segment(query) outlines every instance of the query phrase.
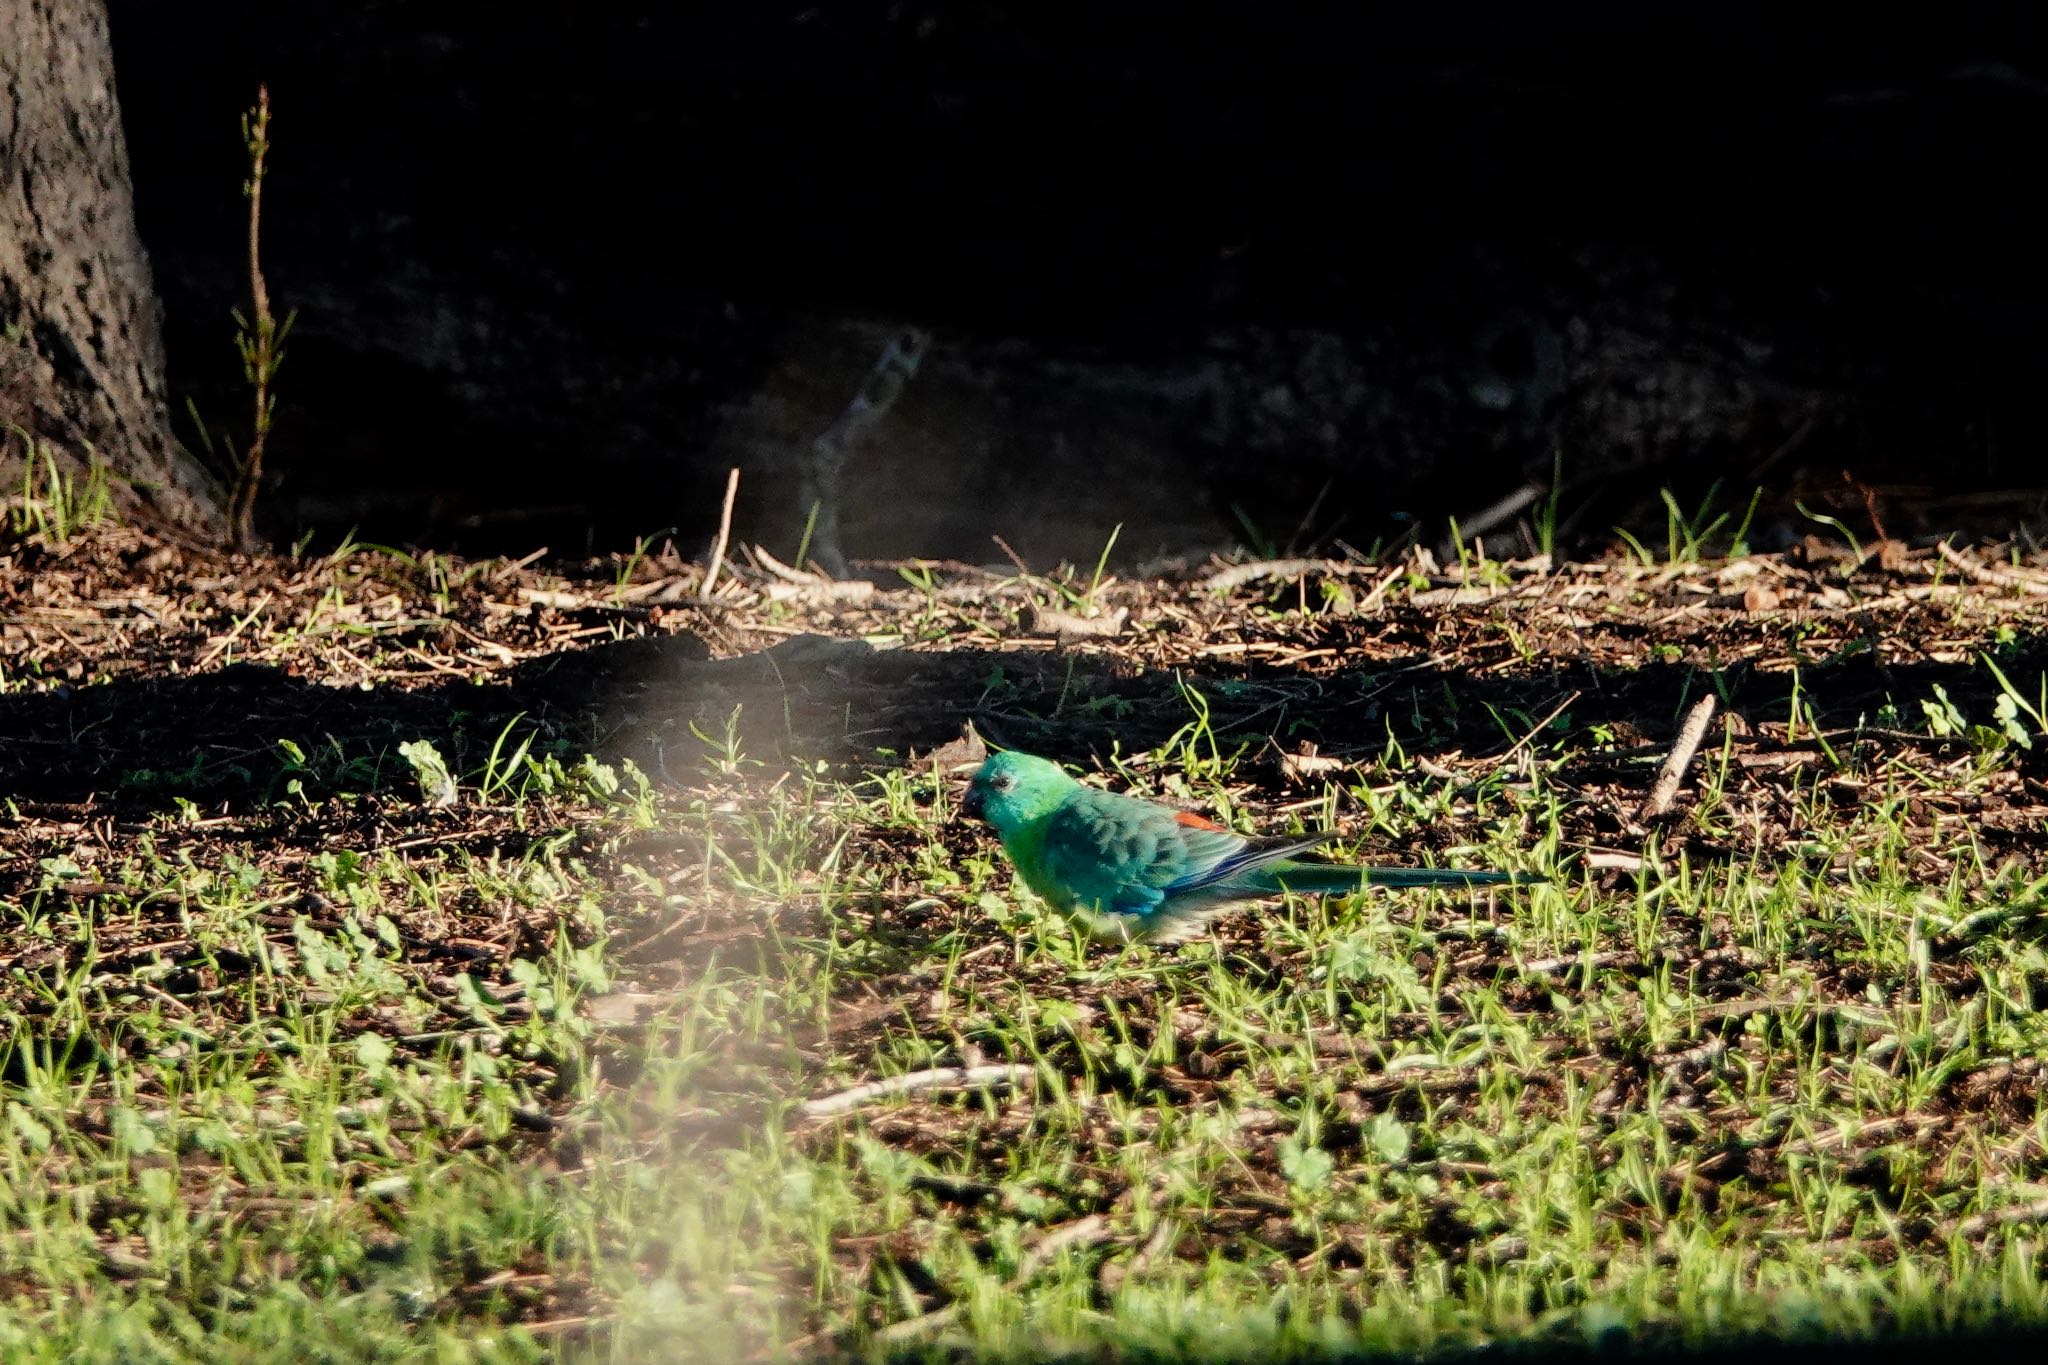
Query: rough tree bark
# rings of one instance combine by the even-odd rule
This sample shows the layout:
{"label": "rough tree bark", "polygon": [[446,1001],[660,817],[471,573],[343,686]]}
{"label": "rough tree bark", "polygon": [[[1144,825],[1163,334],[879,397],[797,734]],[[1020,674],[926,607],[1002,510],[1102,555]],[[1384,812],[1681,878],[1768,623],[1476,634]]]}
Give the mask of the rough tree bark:
{"label": "rough tree bark", "polygon": [[105,0],[0,0],[0,291],[0,447],[0,488],[18,485],[26,441],[40,442],[74,465],[96,459],[115,474],[116,498],[127,513],[215,537],[223,529],[222,500],[213,479],[170,437],[159,305],[134,217],[127,151],[116,97]]}

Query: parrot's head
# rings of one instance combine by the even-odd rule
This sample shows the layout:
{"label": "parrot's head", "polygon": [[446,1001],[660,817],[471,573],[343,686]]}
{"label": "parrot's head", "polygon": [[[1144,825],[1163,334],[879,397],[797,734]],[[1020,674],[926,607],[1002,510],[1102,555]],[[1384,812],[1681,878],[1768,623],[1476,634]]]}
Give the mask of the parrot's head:
{"label": "parrot's head", "polygon": [[1074,780],[1053,762],[1017,751],[1004,751],[991,755],[973,775],[961,804],[961,814],[986,821],[1002,838],[1051,813],[1074,785]]}

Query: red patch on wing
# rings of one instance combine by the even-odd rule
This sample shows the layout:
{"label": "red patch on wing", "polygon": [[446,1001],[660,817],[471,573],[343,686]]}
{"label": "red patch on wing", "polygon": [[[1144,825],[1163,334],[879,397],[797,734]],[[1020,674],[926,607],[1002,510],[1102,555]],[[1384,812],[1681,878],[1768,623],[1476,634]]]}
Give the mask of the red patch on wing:
{"label": "red patch on wing", "polygon": [[1174,817],[1177,823],[1189,827],[1219,832],[1230,832],[1224,826],[1191,812],[1177,812]]}

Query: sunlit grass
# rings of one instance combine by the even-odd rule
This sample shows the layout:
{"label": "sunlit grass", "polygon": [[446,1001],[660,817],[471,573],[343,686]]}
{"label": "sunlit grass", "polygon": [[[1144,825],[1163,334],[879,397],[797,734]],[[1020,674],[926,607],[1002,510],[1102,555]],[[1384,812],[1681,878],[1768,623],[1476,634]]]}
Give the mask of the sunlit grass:
{"label": "sunlit grass", "polygon": [[[1943,887],[1913,887],[1901,864],[1900,800],[1811,808],[1803,845],[1711,868],[1653,853],[1640,873],[1609,886],[1557,859],[1557,798],[1540,790],[1497,795],[1487,856],[1559,874],[1559,883],[1477,906],[1443,895],[1290,905],[1178,950],[1105,949],[1018,901],[986,850],[946,838],[942,787],[898,772],[865,789],[777,789],[745,818],[752,837],[781,848],[833,846],[842,856],[800,935],[761,872],[718,878],[767,936],[752,960],[700,981],[687,1012],[663,1016],[679,1045],[650,1048],[649,1075],[715,1113],[721,1094],[748,1118],[723,1137],[674,1147],[639,1221],[644,1237],[698,1258],[638,1287],[619,1350],[675,1332],[730,1333],[735,1346],[869,1342],[883,1353],[927,1347],[1310,1351],[1335,1345],[1406,1351],[1512,1337],[1600,1340],[1615,1332],[1698,1344],[1742,1332],[1833,1335],[2043,1319],[2031,1220],[2000,1221],[2041,1194],[2028,1172],[2048,1126],[2033,1098],[2006,1112],[1958,1113],[1970,1080],[2027,1068],[2048,1040],[2029,1003],[2044,964],[2039,939],[1983,932],[2041,898],[2041,887],[1980,866]],[[873,1078],[985,1058],[1030,1064],[1036,1082],[1020,1090],[877,1100],[843,1122],[807,1121],[785,1101]],[[793,1049],[875,988],[899,995],[898,1013],[807,1059]],[[751,1063],[708,1066],[682,1040],[744,1040]],[[887,909],[919,895],[946,905],[914,931],[890,929]],[[1431,811],[1442,792],[1398,782],[1383,806]],[[1029,1248],[1091,1219],[1082,1242],[1041,1260]],[[1894,799],[1927,779],[1902,766],[1883,777]],[[879,830],[896,835],[881,861],[857,852]]]}
{"label": "sunlit grass", "polygon": [[[1990,704],[1899,694],[1869,724],[1945,743],[1864,747],[1813,698],[1827,674],[1810,666],[1771,725],[1812,754],[1753,772],[1732,739],[1704,747],[1681,826],[1639,829],[1573,765],[1600,753],[1624,791],[1656,767],[1597,697],[1486,718],[1483,753],[1443,766],[1452,689],[1413,690],[1358,726],[1385,744],[1281,793],[1259,728],[1220,723],[1226,703],[1279,731],[1285,691],[1255,677],[1162,674],[1153,743],[1103,746],[1089,780],[1191,805],[1248,832],[1341,828],[1332,856],[1512,867],[1555,879],[1525,890],[1294,900],[1241,913],[1178,949],[1100,946],[1023,896],[990,838],[957,822],[952,775],[895,754],[841,767],[749,752],[740,713],[706,707],[654,774],[586,757],[531,714],[384,747],[250,735],[246,753],[127,774],[153,812],[108,841],[67,827],[7,901],[0,1125],[0,1357],[23,1358],[745,1359],[1114,1351],[1280,1358],[1359,1349],[1412,1353],[1497,1341],[1706,1343],[1749,1332],[1796,1338],[2048,1320],[2038,1248],[2048,1208],[2041,1081],[2048,880],[1979,835],[1967,813],[2015,783],[2042,731],[2042,691],[1984,640]],[[251,620],[272,649],[392,638],[475,589],[475,570],[354,546],[298,616]],[[905,599],[903,638],[1010,627],[928,575]],[[1073,682],[1040,699],[996,670],[984,695],[1054,722],[1137,705]],[[211,802],[231,784],[258,813],[225,840]],[[351,604],[369,579],[410,595],[382,621]],[[1069,606],[1110,594],[1102,565],[1060,578]],[[903,1079],[963,1067],[981,1079],[936,1087]],[[828,1115],[805,1106],[892,1078]]]}

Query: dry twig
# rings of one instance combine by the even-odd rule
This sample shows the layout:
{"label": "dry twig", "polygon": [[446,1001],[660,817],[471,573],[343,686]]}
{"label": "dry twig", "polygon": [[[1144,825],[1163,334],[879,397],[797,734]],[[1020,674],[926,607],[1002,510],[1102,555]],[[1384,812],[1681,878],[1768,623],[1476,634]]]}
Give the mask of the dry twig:
{"label": "dry twig", "polygon": [[815,1119],[843,1115],[872,1100],[934,1089],[959,1089],[1022,1084],[1034,1075],[1034,1067],[1024,1064],[989,1064],[985,1065],[933,1068],[869,1082],[843,1091],[806,1102],[801,1109],[802,1117]]}
{"label": "dry twig", "polygon": [[1251,583],[1271,578],[1289,578],[1308,574],[1338,572],[1341,567],[1330,561],[1320,559],[1299,558],[1251,562],[1228,567],[1211,574],[1199,583],[1203,589],[1213,591],[1232,591]]}
{"label": "dry twig", "polygon": [[1638,820],[1646,821],[1662,816],[1670,810],[1681,782],[1704,738],[1717,703],[1715,695],[1710,692],[1696,703],[1685,719],[1649,797],[1640,810]]}
{"label": "dry twig", "polygon": [[736,466],[730,470],[724,496],[720,522],[714,545],[710,564],[700,590],[700,600],[709,601],[720,572],[730,535],[732,519],[740,470]]}
{"label": "dry twig", "polygon": [[1575,690],[1553,708],[1502,754],[1499,761],[1505,763],[1527,746],[1562,713],[1582,697],[1582,690]]}
{"label": "dry twig", "polygon": [[1942,559],[1950,564],[1974,581],[1988,585],[2014,589],[2031,596],[2048,596],[2048,585],[2014,573],[1994,569],[1955,549],[1945,540],[1937,543],[1937,550]]}
{"label": "dry twig", "polygon": [[[1549,491],[1545,485],[1527,481],[1505,496],[1457,521],[1456,526],[1459,536],[1468,543],[1509,522],[1530,505]],[[1439,549],[1439,554],[1447,560],[1455,557],[1455,549],[1446,541]]]}

